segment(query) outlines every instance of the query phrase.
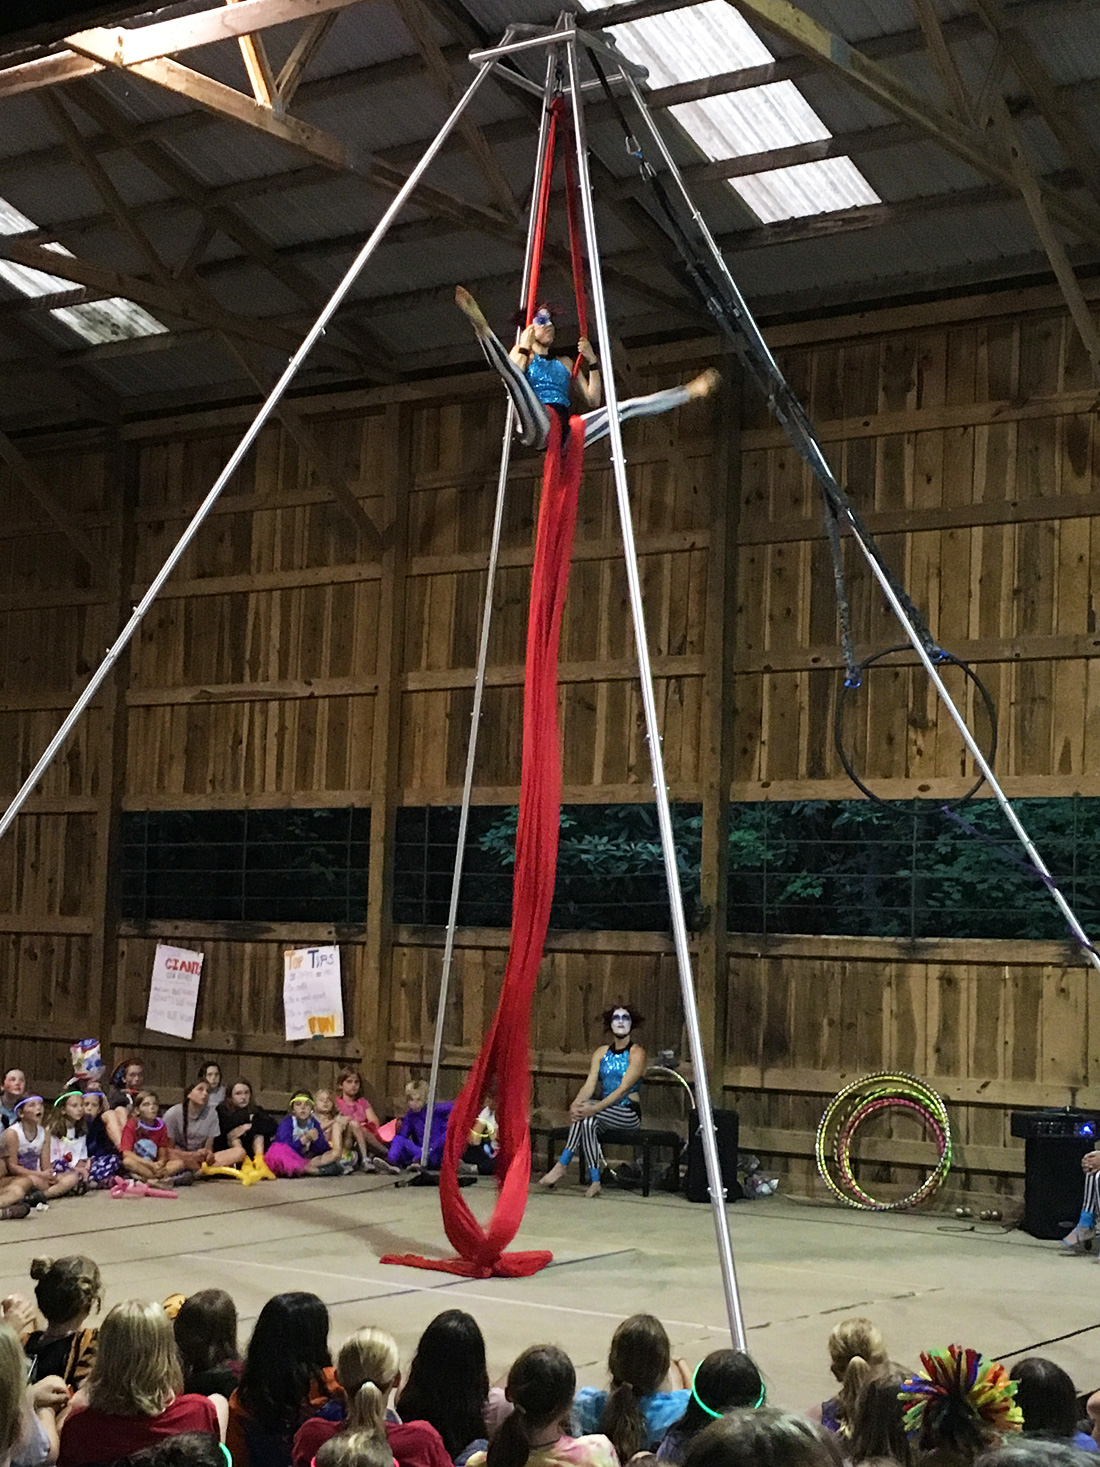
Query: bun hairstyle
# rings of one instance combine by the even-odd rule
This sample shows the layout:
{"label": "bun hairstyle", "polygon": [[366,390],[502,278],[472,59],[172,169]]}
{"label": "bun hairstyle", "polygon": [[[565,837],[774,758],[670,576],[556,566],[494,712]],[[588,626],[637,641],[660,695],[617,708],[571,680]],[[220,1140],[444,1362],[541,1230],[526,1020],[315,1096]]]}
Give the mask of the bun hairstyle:
{"label": "bun hairstyle", "polygon": [[667,1333],[659,1320],[648,1314],[637,1314],[622,1322],[613,1335],[608,1360],[611,1386],[599,1428],[611,1441],[621,1462],[625,1462],[648,1446],[648,1432],[639,1401],[658,1389],[668,1373],[671,1363],[671,1347]]}
{"label": "bun hairstyle", "polygon": [[876,1326],[864,1317],[852,1317],[837,1324],[829,1335],[828,1344],[832,1373],[839,1384],[837,1417],[842,1423],[847,1420],[860,1390],[881,1370],[889,1364],[885,1340]]}
{"label": "bun hairstyle", "polygon": [[488,1449],[486,1467],[525,1467],[530,1455],[530,1435],[566,1418],[571,1409],[576,1386],[575,1369],[569,1357],[555,1345],[533,1346],[522,1353],[512,1365],[507,1381],[506,1394],[514,1410],[501,1424]]}
{"label": "bun hairstyle", "polygon": [[54,1260],[48,1257],[37,1257],[32,1260],[29,1271],[31,1278],[36,1281],[35,1295],[38,1308],[50,1325],[65,1323],[77,1315],[90,1313],[102,1303],[102,1283],[99,1269],[93,1260],[81,1255],[73,1255]]}
{"label": "bun hairstyle", "polygon": [[379,1328],[367,1327],[354,1332],[341,1346],[336,1363],[336,1376],[348,1399],[348,1428],[350,1432],[385,1437],[385,1416],[387,1399],[399,1376],[400,1363],[398,1347],[392,1336]]}

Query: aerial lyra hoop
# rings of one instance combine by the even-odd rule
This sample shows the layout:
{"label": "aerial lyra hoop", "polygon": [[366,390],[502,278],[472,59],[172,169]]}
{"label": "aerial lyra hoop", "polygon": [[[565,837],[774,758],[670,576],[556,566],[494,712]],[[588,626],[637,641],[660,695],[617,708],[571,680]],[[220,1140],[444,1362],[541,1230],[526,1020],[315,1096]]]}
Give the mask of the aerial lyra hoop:
{"label": "aerial lyra hoop", "polygon": [[[864,684],[863,674],[877,663],[896,654],[913,652],[911,645],[905,642],[872,654],[858,663],[858,678],[845,678],[837,695],[834,719],[834,743],[839,760],[847,775],[864,795],[875,803],[894,808],[889,802],[882,799],[858,773],[846,745],[845,716]],[[991,694],[983,681],[968,663],[941,649],[937,649],[936,660],[938,664],[954,666],[960,669],[966,680],[973,688],[989,722],[989,741],[985,756],[987,766],[992,767],[997,752],[998,730],[996,710]],[[975,781],[956,801],[938,802],[956,808],[969,802],[986,782],[986,774],[980,767]]]}
{"label": "aerial lyra hoop", "polygon": [[[952,1142],[947,1108],[941,1096],[917,1078],[906,1073],[877,1072],[842,1089],[827,1106],[818,1127],[815,1148],[818,1169],[824,1181],[840,1201],[855,1209],[884,1212],[909,1210],[922,1204],[937,1190],[947,1176],[952,1162]],[[918,1117],[938,1146],[938,1162],[917,1190],[893,1202],[879,1201],[868,1193],[855,1178],[852,1163],[852,1145],[858,1129],[872,1116],[888,1110],[903,1110]]]}

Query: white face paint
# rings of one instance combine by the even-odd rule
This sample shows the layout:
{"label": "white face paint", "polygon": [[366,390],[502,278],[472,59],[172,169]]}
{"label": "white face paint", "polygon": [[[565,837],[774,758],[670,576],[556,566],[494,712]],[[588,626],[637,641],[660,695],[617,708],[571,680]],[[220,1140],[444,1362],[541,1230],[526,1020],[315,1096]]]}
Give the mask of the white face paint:
{"label": "white face paint", "polygon": [[612,1034],[617,1038],[625,1037],[630,1033],[632,1026],[632,1021],[628,1010],[618,1009],[612,1013],[610,1026]]}

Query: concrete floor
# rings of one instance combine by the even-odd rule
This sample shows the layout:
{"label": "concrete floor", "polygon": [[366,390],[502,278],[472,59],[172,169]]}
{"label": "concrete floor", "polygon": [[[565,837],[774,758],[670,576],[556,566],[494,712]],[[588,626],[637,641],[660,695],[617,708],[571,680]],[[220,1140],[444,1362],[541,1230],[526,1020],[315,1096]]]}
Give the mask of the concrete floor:
{"label": "concrete floor", "polygon": [[[516,1246],[553,1248],[556,1263],[532,1279],[475,1281],[379,1264],[386,1251],[447,1255],[434,1189],[397,1189],[385,1178],[269,1182],[246,1190],[229,1180],[199,1184],[172,1201],[114,1201],[102,1194],[55,1203],[48,1213],[0,1226],[0,1295],[30,1289],[27,1270],[33,1255],[83,1252],[97,1260],[103,1273],[108,1305],[130,1296],[154,1298],[216,1285],[233,1293],[242,1316],[242,1340],[266,1297],[285,1289],[311,1289],[330,1305],[334,1348],[351,1328],[374,1322],[395,1334],[407,1363],[421,1329],[442,1308],[462,1307],[477,1316],[487,1340],[491,1376],[497,1379],[526,1344],[552,1340],[570,1351],[581,1383],[602,1384],[609,1336],[624,1315],[646,1309],[664,1320],[677,1354],[692,1362],[728,1341],[710,1210],[677,1197],[615,1192],[589,1203],[576,1186],[532,1197]],[[894,1359],[915,1365],[919,1349],[959,1341],[1000,1357],[1042,1352],[1068,1369],[1080,1389],[1100,1386],[1100,1265],[1058,1256],[1057,1247],[995,1225],[959,1223],[951,1214],[873,1215],[777,1197],[733,1206],[730,1221],[751,1351],[764,1371],[773,1402],[802,1409],[830,1392],[824,1341],[833,1323],[851,1313],[867,1314],[882,1328]],[[464,1193],[479,1214],[488,1214],[494,1193],[485,1181]]]}

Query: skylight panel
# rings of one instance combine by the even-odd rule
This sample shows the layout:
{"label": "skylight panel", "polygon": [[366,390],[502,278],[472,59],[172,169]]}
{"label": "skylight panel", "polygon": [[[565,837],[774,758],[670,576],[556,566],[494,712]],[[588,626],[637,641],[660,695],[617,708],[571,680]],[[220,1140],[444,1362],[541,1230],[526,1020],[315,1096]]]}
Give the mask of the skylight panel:
{"label": "skylight panel", "polygon": [[789,218],[808,217],[827,212],[879,203],[880,199],[849,157],[837,157],[763,172],[732,180],[737,192],[764,223],[775,223]]}
{"label": "skylight panel", "polygon": [[[99,301],[52,309],[49,314],[89,343],[95,344],[168,332],[167,327],[137,304],[126,299],[116,297]],[[39,297],[72,289],[72,281],[12,261],[0,260],[0,278],[27,297]],[[0,197],[0,235],[22,234],[34,231],[37,227],[32,220]],[[50,241],[44,248],[73,259],[72,252],[59,243]]]}
{"label": "skylight panel", "polygon": [[[625,56],[648,68],[650,88],[658,88],[766,64],[775,58],[740,14],[722,0],[707,0],[701,4],[609,28]],[[674,106],[670,112],[708,158],[718,161],[828,139],[832,134],[792,81],[759,86]],[[881,202],[852,159],[842,157],[795,165],[729,180],[729,184],[764,224]],[[586,10],[599,11],[613,0],[586,0]]]}

